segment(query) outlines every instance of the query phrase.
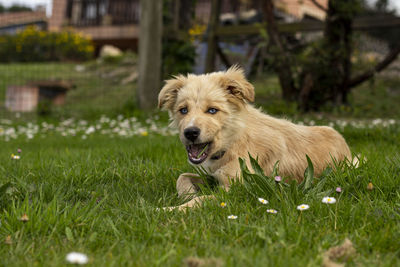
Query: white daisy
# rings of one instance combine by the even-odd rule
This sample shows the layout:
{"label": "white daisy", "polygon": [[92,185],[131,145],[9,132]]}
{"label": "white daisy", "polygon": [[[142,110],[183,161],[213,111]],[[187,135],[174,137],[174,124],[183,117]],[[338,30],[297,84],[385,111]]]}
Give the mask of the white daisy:
{"label": "white daisy", "polygon": [[297,205],[297,209],[301,211],[309,209],[309,205],[305,204],[302,204],[298,206]]}
{"label": "white daisy", "polygon": [[234,220],[238,218],[238,217],[234,215],[230,215],[229,214],[228,219]]}
{"label": "white daisy", "polygon": [[74,264],[80,264],[82,265],[87,263],[88,262],[88,258],[85,254],[76,252],[72,252],[67,254],[66,259],[69,263]]}
{"label": "white daisy", "polygon": [[221,202],[220,205],[223,209],[224,208],[228,205],[224,202]]}
{"label": "white daisy", "polygon": [[19,157],[21,156],[17,155],[12,154],[11,157],[11,158],[15,160],[19,160],[21,158]]}
{"label": "white daisy", "polygon": [[275,214],[279,211],[272,209],[267,209],[266,212],[268,213]]}
{"label": "white daisy", "polygon": [[324,197],[322,200],[322,202],[328,204],[332,204],[336,203],[336,199],[333,197]]}
{"label": "white daisy", "polygon": [[268,204],[268,201],[262,198],[258,198],[258,201],[262,203],[263,204]]}

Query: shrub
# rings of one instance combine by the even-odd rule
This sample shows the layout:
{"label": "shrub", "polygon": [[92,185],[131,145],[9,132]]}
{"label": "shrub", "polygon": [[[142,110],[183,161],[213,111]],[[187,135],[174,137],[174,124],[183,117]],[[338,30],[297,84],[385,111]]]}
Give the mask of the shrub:
{"label": "shrub", "polygon": [[90,59],[93,55],[94,49],[93,45],[90,39],[79,33],[76,33],[69,30],[65,30],[61,32],[48,32],[39,30],[35,27],[27,27],[25,30],[21,31],[15,35],[10,35],[0,36],[0,62],[32,62],[55,61],[63,61],[67,60],[76,61],[82,61]]}
{"label": "shrub", "polygon": [[195,62],[195,57],[196,53],[194,45],[191,42],[187,41],[172,39],[164,39],[163,41],[162,54],[163,68],[162,70],[164,79],[170,78],[172,74],[173,75],[190,73]]}

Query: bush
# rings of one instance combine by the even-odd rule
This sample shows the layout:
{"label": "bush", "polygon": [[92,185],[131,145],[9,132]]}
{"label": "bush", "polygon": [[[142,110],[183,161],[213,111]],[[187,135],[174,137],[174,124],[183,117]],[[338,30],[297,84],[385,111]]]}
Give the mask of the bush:
{"label": "bush", "polygon": [[27,27],[26,29],[15,35],[10,35],[0,36],[0,62],[32,62],[55,61],[82,61],[90,59],[93,55],[94,49],[93,45],[90,39],[78,33],[67,30],[55,33],[51,32],[41,31],[34,27]]}
{"label": "bush", "polygon": [[192,69],[195,62],[196,51],[194,46],[191,42],[187,41],[170,39],[164,39],[163,41],[162,54],[163,68],[162,70],[164,79],[167,79],[171,77],[171,75],[184,74],[192,72]]}

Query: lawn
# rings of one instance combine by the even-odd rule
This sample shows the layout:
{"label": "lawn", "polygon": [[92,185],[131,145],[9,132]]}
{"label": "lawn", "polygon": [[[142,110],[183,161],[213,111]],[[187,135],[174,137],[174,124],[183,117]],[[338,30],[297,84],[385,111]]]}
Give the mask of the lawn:
{"label": "lawn", "polygon": [[[328,109],[319,113],[299,114],[295,106],[281,102],[276,76],[268,76],[254,82],[256,89],[256,104],[271,114],[288,117],[297,122],[309,125],[330,125],[342,133],[354,154],[359,154],[368,159],[358,168],[340,166],[316,179],[307,191],[302,185],[292,184],[287,187],[280,183],[250,183],[255,179],[266,177],[245,175],[245,184],[233,184],[231,192],[222,192],[211,185],[203,189],[203,194],[215,194],[217,199],[205,203],[202,207],[184,212],[166,212],[157,208],[182,204],[175,190],[176,179],[181,173],[194,171],[187,162],[185,149],[180,143],[175,131],[167,128],[166,113],[156,112],[146,113],[136,109],[134,102],[135,82],[121,83],[135,67],[131,62],[107,63],[91,62],[81,65],[71,63],[53,64],[22,64],[0,65],[0,102],[4,101],[5,86],[49,78],[72,80],[78,87],[68,94],[66,106],[54,110],[50,116],[43,118],[33,114],[13,114],[0,110],[0,266],[66,266],[66,254],[73,251],[85,253],[91,266],[180,266],[184,263],[189,266],[322,266],[326,250],[341,245],[347,237],[356,251],[341,261],[350,266],[400,266],[400,139],[399,78],[379,77],[372,83],[365,84],[353,91],[350,99],[352,105]],[[325,196],[335,197],[336,204],[321,203]],[[305,203],[311,207],[301,212],[296,207]],[[269,201],[266,205],[258,202],[259,196]],[[277,210],[276,214],[267,213],[268,208]],[[341,193],[336,192],[336,187],[341,187]],[[234,214],[237,219],[227,219]],[[16,154],[20,159],[12,159]]]}
{"label": "lawn", "polygon": [[[135,79],[128,79],[137,71],[137,59],[133,54],[127,54],[119,61],[114,62],[100,61],[92,61],[85,63],[24,63],[0,64],[0,116],[15,118],[14,114],[7,112],[4,107],[5,94],[7,86],[14,85],[22,85],[34,81],[51,79],[56,80],[66,80],[71,82],[77,87],[68,92],[65,105],[60,108],[54,107],[50,116],[57,119],[62,118],[75,117],[89,119],[97,119],[103,114],[116,116],[120,114],[141,116],[141,112],[137,110],[135,99],[135,90],[136,86]],[[381,118],[400,118],[400,109],[395,108],[400,101],[400,81],[397,68],[393,68],[394,74],[390,74],[391,68],[390,68],[369,82],[361,85],[353,90],[349,96],[350,106],[328,107],[322,113],[324,117]],[[302,119],[294,104],[289,105],[281,99],[281,93],[278,78],[273,73],[257,79],[251,78],[250,81],[254,84],[256,91],[256,104],[270,114],[281,116],[289,116],[295,119]],[[26,119],[36,119],[32,114],[19,114]]]}
{"label": "lawn", "polygon": [[[134,119],[119,118],[114,120],[103,117],[98,122],[69,121],[54,125],[49,124],[13,126],[9,121],[2,121],[1,149],[0,182],[1,187],[0,239],[1,266],[66,266],[65,256],[72,250],[88,254],[90,266],[182,266],[183,262],[207,264],[213,266],[321,266],[325,250],[341,244],[346,237],[352,242],[355,250],[346,261],[350,266],[400,266],[400,156],[400,121],[381,122],[372,121],[356,127],[337,122],[333,125],[343,133],[354,153],[364,155],[368,160],[359,168],[343,167],[315,180],[313,187],[320,189],[302,192],[297,185],[279,194],[278,188],[272,193],[236,183],[228,194],[212,187],[204,189],[204,193],[214,193],[218,199],[206,203],[203,207],[185,212],[165,212],[156,208],[182,203],[175,192],[175,182],[180,173],[193,171],[186,161],[185,150],[174,135],[164,130],[165,123],[155,120],[141,123]],[[337,198],[336,204],[322,204],[323,195]],[[17,131],[5,142],[5,132],[12,135],[9,129],[14,127]],[[311,207],[301,212],[295,208],[304,203]],[[261,197],[271,202],[266,205],[259,202],[256,197]],[[269,208],[278,210],[277,214],[266,213]],[[334,191],[337,186],[342,188],[341,194]],[[224,209],[219,205],[222,201],[228,204]],[[11,159],[12,154],[19,155],[20,159]],[[228,219],[228,215],[236,215],[237,219]],[[21,220],[25,213],[29,221]],[[367,188],[370,182],[374,188]]]}
{"label": "lawn", "polygon": [[[55,117],[75,117],[96,118],[103,114],[115,114],[121,111],[125,105],[131,106],[134,102],[135,80],[129,80],[130,75],[136,71],[136,60],[134,56],[127,56],[119,62],[108,62],[93,61],[85,63],[24,63],[0,64],[0,114],[8,117],[13,116],[4,110],[5,93],[8,86],[29,84],[33,81],[54,80],[65,80],[70,82],[76,87],[68,92],[65,105],[61,108],[54,107],[51,114]],[[21,114],[32,120],[32,115]]]}

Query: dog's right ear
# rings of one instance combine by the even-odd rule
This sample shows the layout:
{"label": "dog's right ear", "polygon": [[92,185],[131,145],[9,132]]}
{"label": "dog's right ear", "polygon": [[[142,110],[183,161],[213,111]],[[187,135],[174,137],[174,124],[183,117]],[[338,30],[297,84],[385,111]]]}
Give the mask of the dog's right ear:
{"label": "dog's right ear", "polygon": [[178,75],[180,76],[175,76],[174,79],[166,80],[166,84],[164,86],[161,90],[158,97],[158,106],[160,109],[167,110],[172,110],[173,107],[176,101],[177,95],[180,89],[185,85],[186,81],[186,77],[182,75]]}
{"label": "dog's right ear", "polygon": [[220,75],[220,84],[234,97],[235,101],[237,100],[250,102],[254,102],[254,96],[255,94],[253,85],[247,81],[246,77],[245,77],[243,69],[237,65],[234,65],[225,72],[216,73]]}

